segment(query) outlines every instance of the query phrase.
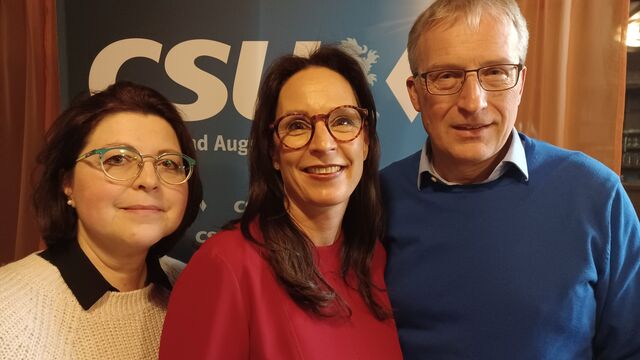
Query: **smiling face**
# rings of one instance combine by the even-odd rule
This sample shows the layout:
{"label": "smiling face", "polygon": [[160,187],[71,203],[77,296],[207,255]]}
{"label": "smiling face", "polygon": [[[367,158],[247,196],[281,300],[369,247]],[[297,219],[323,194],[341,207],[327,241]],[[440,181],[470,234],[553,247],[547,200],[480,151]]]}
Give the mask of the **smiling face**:
{"label": "smiling face", "polygon": [[[451,95],[434,95],[425,93],[423,79],[410,77],[406,82],[414,108],[422,114],[423,125],[429,136],[435,168],[445,179],[462,183],[480,180],[489,174],[506,153],[509,136],[514,126],[521,97],[526,71],[524,67],[515,88],[503,91],[487,92],[480,87],[475,73],[468,73],[461,92]],[[481,19],[478,29],[472,29],[462,21],[457,21],[453,24],[439,25],[423,33],[417,46],[418,56],[418,72],[422,72],[445,69],[475,69],[484,66],[509,63],[518,64],[518,36],[513,25],[500,21],[489,15],[484,15]],[[480,179],[465,178],[465,172],[474,176],[480,175]]]}
{"label": "smiling face", "polygon": [[[318,120],[315,124],[315,133],[307,145],[295,151],[280,145],[278,138],[274,134],[275,146],[272,156],[275,168],[279,170],[282,176],[288,209],[292,213],[299,211],[308,213],[325,208],[338,209],[344,213],[351,195],[362,177],[363,164],[368,152],[368,144],[364,130],[357,138],[349,142],[337,142],[329,133],[324,122]],[[358,105],[355,95],[348,81],[338,73],[323,67],[309,67],[297,73],[286,81],[280,92],[274,120],[287,113],[296,112],[309,115],[324,114],[341,105]]]}
{"label": "smiling face", "polygon": [[[100,168],[99,156],[95,155],[85,158],[77,163],[71,175],[66,181],[64,192],[72,201],[78,216],[78,241],[102,252],[113,255],[126,254],[139,254],[146,251],[157,242],[177,229],[184,214],[188,196],[188,184],[169,185],[159,180],[154,170],[152,162],[147,158],[143,170],[137,178],[127,181],[116,181],[107,177]],[[125,112],[107,116],[98,123],[89,136],[81,154],[95,149],[116,145],[127,145],[136,149],[141,153],[155,156],[165,152],[181,152],[176,134],[167,121],[157,116],[137,113]]]}

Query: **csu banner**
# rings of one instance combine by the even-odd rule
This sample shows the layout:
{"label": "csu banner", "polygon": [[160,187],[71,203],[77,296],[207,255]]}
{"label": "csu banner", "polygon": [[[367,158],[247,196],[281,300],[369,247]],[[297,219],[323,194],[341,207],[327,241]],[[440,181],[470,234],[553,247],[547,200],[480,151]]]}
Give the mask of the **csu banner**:
{"label": "csu banner", "polygon": [[248,186],[247,155],[248,136],[258,87],[264,71],[274,58],[287,53],[305,54],[319,43],[341,44],[350,48],[366,70],[379,112],[378,131],[382,146],[381,167],[417,151],[425,138],[421,122],[411,105],[405,87],[406,77],[410,75],[406,54],[406,38],[415,17],[433,1],[400,1],[376,0],[343,1],[245,0],[224,1],[210,0],[171,1],[167,0],[112,0],[108,1],[58,0],[57,5],[63,107],[80,91],[102,89],[117,80],[130,80],[156,88],[177,105],[184,115],[198,153],[198,164],[204,187],[204,200],[200,205],[200,216],[171,254],[184,261],[188,260],[195,249],[226,222],[239,216],[244,210]]}

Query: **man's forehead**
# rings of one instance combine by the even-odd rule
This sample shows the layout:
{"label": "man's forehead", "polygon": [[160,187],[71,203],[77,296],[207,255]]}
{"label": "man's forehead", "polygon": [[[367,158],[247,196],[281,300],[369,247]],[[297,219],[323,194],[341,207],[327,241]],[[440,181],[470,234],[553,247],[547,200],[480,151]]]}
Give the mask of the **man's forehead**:
{"label": "man's forehead", "polygon": [[513,24],[491,16],[482,16],[477,26],[453,19],[444,20],[424,30],[419,40],[418,49],[420,53],[419,64],[423,67],[427,66],[430,70],[434,67],[465,68],[472,66],[482,66],[500,63],[518,63],[518,34]]}

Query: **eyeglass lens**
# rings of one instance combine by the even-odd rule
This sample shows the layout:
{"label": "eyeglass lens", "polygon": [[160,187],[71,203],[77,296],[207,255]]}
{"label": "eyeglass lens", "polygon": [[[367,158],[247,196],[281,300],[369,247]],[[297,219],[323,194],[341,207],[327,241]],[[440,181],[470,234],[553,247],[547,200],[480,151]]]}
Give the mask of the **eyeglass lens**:
{"label": "eyeglass lens", "polygon": [[[505,90],[511,88],[516,84],[518,76],[518,65],[498,65],[480,68],[476,70],[479,82],[482,88],[488,91],[496,91]],[[467,71],[463,70],[444,70],[438,71],[428,72],[426,78],[427,88],[430,93],[437,94],[452,94],[458,92],[462,87],[465,80]]]}
{"label": "eyeglass lens", "polygon": [[[144,164],[142,156],[138,153],[129,149],[123,148],[116,148],[107,150],[100,158],[102,167],[107,175],[117,180],[129,180],[138,176],[141,171]],[[164,181],[171,184],[176,184],[184,182],[190,174],[191,170],[189,163],[182,155],[169,153],[156,158],[154,157],[153,165],[158,176]]]}
{"label": "eyeglass lens", "polygon": [[357,137],[361,129],[363,120],[361,114],[357,109],[349,107],[339,107],[327,114],[320,114],[310,117],[303,114],[293,114],[283,117],[278,124],[277,129],[277,133],[280,140],[287,146],[295,149],[303,147],[310,141],[314,131],[314,123],[313,118],[323,119],[329,132],[336,140],[344,142],[351,141]]}

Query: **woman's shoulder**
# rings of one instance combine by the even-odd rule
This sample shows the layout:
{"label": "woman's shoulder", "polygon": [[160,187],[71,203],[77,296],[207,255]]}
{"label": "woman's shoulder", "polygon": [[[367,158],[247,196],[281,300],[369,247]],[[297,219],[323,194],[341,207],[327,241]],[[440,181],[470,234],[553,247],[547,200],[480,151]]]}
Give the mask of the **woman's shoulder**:
{"label": "woman's shoulder", "polygon": [[24,258],[0,267],[0,292],[11,286],[17,285],[24,286],[21,284],[32,284],[39,287],[40,285],[55,284],[63,281],[57,268],[36,253],[32,253]]}
{"label": "woman's shoulder", "polygon": [[198,262],[203,261],[211,262],[212,261],[224,263],[232,268],[245,266],[257,262],[262,261],[260,245],[246,238],[238,225],[230,229],[223,230],[215,234],[205,241],[205,243],[198,249],[189,263],[194,261]]}
{"label": "woman's shoulder", "polygon": [[43,301],[47,294],[40,285],[46,285],[46,281],[42,279],[47,273],[51,273],[56,268],[51,269],[46,267],[46,261],[34,253],[22,259],[0,267],[0,358],[33,358],[34,341],[38,342],[39,333],[35,328],[40,328],[38,322],[43,320],[37,318],[43,309],[49,307],[49,301]]}
{"label": "woman's shoulder", "polygon": [[[210,254],[221,254],[228,255],[240,253],[243,254],[256,252],[260,246],[255,242],[245,237],[238,223],[231,228],[218,232],[205,241],[198,251]],[[250,230],[255,240],[259,242],[263,240],[261,234],[256,234],[256,231],[260,232],[253,222],[250,226]]]}
{"label": "woman's shoulder", "polygon": [[180,276],[174,289],[174,294],[188,288],[200,289],[201,283],[215,283],[219,286],[225,286],[231,283],[238,284],[249,284],[253,279],[260,278],[260,274],[269,273],[269,263],[261,256],[261,247],[245,238],[238,227],[221,231],[209,238],[195,253],[188,262],[186,267]]}
{"label": "woman's shoulder", "polygon": [[40,257],[36,252],[22,259],[0,267],[0,318],[7,319],[7,315],[14,313],[15,307],[26,308],[40,304],[44,298],[54,298],[68,289],[57,268],[44,259]]}

